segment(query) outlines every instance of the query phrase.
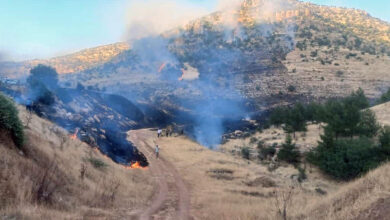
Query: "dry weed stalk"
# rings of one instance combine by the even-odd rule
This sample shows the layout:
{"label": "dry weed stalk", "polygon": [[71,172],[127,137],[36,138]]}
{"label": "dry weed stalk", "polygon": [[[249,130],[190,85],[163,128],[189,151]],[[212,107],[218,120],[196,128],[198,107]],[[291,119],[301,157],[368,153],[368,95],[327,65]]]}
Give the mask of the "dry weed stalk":
{"label": "dry weed stalk", "polygon": [[27,111],[26,120],[25,128],[29,128],[29,126],[31,122],[33,116],[32,111]]}
{"label": "dry weed stalk", "polygon": [[282,190],[276,191],[274,192],[275,196],[275,204],[277,209],[277,213],[283,220],[287,220],[288,214],[288,209],[291,204],[292,204],[294,191],[296,189],[292,186],[287,190]]}
{"label": "dry weed stalk", "polygon": [[56,174],[58,173],[58,167],[56,163],[54,158],[51,162],[49,162],[44,165],[42,174],[38,176],[38,178],[34,185],[32,189],[32,193],[35,197],[34,200],[39,203],[52,203],[53,196],[55,192],[59,191],[63,185],[62,181],[58,178]]}
{"label": "dry weed stalk", "polygon": [[83,180],[84,180],[85,175],[87,170],[87,165],[84,163],[81,164],[80,173],[80,179]]}

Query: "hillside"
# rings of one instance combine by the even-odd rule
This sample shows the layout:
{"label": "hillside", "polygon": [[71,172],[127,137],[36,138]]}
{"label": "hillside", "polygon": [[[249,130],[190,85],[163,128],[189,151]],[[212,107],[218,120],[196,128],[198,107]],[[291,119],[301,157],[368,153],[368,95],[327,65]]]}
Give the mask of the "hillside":
{"label": "hillside", "polygon": [[18,150],[7,135],[0,133],[0,148],[2,168],[0,172],[0,219],[122,219],[128,219],[147,204],[154,191],[155,184],[148,169],[131,169],[115,163],[96,149],[76,139],[71,139],[69,134],[63,129],[34,115],[30,118],[29,114],[23,108],[19,107],[20,117],[25,125],[30,122],[25,130],[27,141],[23,151]]}
{"label": "hillside", "polygon": [[[126,51],[103,65],[79,73],[65,76],[63,80],[74,85],[80,80],[86,85],[124,95],[132,100],[153,103],[166,108],[178,108],[176,103],[193,99],[204,92],[196,83],[200,81],[213,85],[213,93],[221,98],[233,99],[237,93],[248,103],[247,107],[251,109],[262,110],[281,103],[288,103],[292,100],[308,101],[344,96],[360,87],[364,89],[369,98],[376,98],[390,85],[390,76],[387,71],[390,66],[390,25],[360,10],[322,6],[296,1],[288,1],[288,4],[267,11],[270,1],[244,1],[240,8],[215,13],[194,21],[183,27],[162,34],[162,38],[148,38],[135,43],[133,50]],[[199,76],[194,79],[177,82],[181,75],[181,68],[195,70]],[[192,107],[180,106],[188,110]]]}
{"label": "hillside", "polygon": [[39,64],[49,65],[55,68],[59,74],[63,74],[76,73],[102,64],[110,61],[114,57],[124,51],[129,49],[129,44],[122,42],[120,43],[116,43],[82,50],[78,52],[63,56],[56,57],[48,59],[39,59],[31,60],[20,62],[2,62],[0,66],[1,68],[0,75],[4,77],[17,78],[24,77],[29,74],[30,69]]}
{"label": "hillside", "polygon": [[[250,160],[242,158],[241,147],[248,146],[252,148],[251,152],[255,152],[256,144],[250,141],[254,136],[259,140],[264,140],[266,144],[281,143],[285,137],[281,129],[271,128],[248,138],[232,140],[222,145],[215,151],[207,149],[191,140],[183,136],[155,138],[154,131],[146,130],[130,131],[129,136],[136,146],[145,145],[151,150],[155,143],[161,147],[161,157],[176,167],[190,190],[191,198],[190,214],[196,219],[278,219],[278,212],[288,194],[293,193],[287,204],[287,219],[385,219],[389,218],[387,210],[390,206],[388,193],[390,189],[387,183],[390,177],[388,173],[389,164],[387,163],[364,176],[350,182],[335,181],[322,173],[315,167],[309,164],[304,165],[306,169],[307,179],[298,182],[299,172],[292,166],[276,160],[277,166],[273,167],[268,163],[258,160],[256,154],[251,154]],[[302,153],[317,145],[321,131],[317,125],[310,125],[305,135],[298,133],[296,142]],[[390,110],[383,105],[371,108],[376,112],[378,118],[382,118],[388,115]]]}

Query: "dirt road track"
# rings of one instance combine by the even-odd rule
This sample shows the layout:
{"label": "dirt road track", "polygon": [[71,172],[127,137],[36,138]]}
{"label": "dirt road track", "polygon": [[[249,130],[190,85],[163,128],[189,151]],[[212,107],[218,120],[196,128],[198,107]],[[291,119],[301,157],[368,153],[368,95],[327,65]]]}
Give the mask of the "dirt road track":
{"label": "dirt road track", "polygon": [[139,150],[145,154],[150,164],[149,169],[150,169],[158,184],[158,188],[149,205],[142,210],[139,211],[135,217],[142,220],[153,219],[169,219],[182,220],[191,219],[189,214],[190,204],[190,199],[189,192],[182,178],[173,165],[162,157],[156,160],[154,153],[154,148],[155,146],[154,141],[156,141],[155,132],[143,129],[129,132],[129,139]]}

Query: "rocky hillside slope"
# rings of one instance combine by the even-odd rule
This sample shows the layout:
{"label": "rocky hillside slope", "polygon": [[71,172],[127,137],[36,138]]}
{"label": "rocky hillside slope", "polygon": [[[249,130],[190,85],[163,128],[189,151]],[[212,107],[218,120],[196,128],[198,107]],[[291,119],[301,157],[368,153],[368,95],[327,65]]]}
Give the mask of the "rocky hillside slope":
{"label": "rocky hillside slope", "polygon": [[[254,104],[256,109],[281,103],[281,101],[322,99],[343,96],[360,87],[364,89],[370,98],[376,97],[390,85],[390,76],[387,71],[390,66],[390,25],[360,10],[322,6],[292,0],[280,5],[267,1],[252,1],[246,0],[240,7],[212,14],[192,22],[185,26],[163,34],[161,39],[145,39],[132,50],[124,52],[103,65],[65,77],[65,81],[73,82],[82,81],[88,85],[122,94],[133,93],[132,99],[152,102],[158,101],[166,106],[175,106],[175,101],[192,99],[202,92],[189,81],[180,84],[177,79],[182,75],[181,69],[193,68],[199,72],[199,80],[207,81],[217,88],[216,92],[224,98],[229,97],[234,90]],[[271,4],[273,10],[268,10]],[[141,47],[146,44],[150,47]],[[154,54],[152,59],[149,53]]]}
{"label": "rocky hillside slope", "polygon": [[24,76],[28,74],[30,69],[35,66],[39,64],[43,64],[51,66],[55,68],[59,74],[76,73],[99,65],[109,61],[114,57],[124,51],[129,49],[129,44],[122,42],[120,43],[116,43],[82,50],[78,52],[63,56],[56,57],[49,59],[38,59],[21,62],[6,62],[2,63],[1,68],[1,75],[12,78],[16,78]]}

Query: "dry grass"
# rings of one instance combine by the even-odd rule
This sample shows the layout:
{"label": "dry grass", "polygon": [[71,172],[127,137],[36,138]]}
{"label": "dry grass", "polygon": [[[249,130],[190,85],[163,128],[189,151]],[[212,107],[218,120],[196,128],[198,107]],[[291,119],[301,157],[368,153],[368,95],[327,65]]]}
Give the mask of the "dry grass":
{"label": "dry grass", "polygon": [[[116,164],[96,150],[77,140],[70,140],[66,131],[49,122],[33,115],[29,125],[26,129],[27,142],[24,153],[17,150],[5,136],[0,143],[0,192],[0,218],[13,217],[17,219],[70,219],[93,218],[126,218],[148,203],[153,193],[155,184],[148,170],[128,170],[120,165]],[[105,170],[96,168],[88,161],[91,157],[106,164]],[[27,119],[25,109],[19,108],[21,120]]]}
{"label": "dry grass", "polygon": [[225,152],[211,151],[184,137],[170,137],[157,140],[161,150],[161,155],[173,163],[189,186],[191,193],[191,214],[197,219],[283,219],[279,213],[283,208],[284,204],[283,199],[291,193],[291,198],[287,203],[287,219],[353,219],[359,216],[366,210],[376,209],[373,206],[378,200],[388,198],[390,194],[390,176],[388,172],[390,165],[388,164],[355,181],[348,183],[336,182],[324,176],[314,167],[308,167],[307,171],[308,179],[300,184],[291,177],[299,172],[291,166],[283,165],[274,171],[270,172],[265,165],[258,162],[245,160],[240,156]]}
{"label": "dry grass", "polygon": [[268,171],[267,166],[251,161],[245,160],[238,156],[222,152],[209,150],[186,138],[182,137],[171,137],[159,139],[158,143],[161,148],[161,155],[173,163],[189,186],[191,193],[191,212],[195,219],[273,219],[279,218],[275,198],[287,189],[294,185],[294,192],[293,201],[288,209],[288,215],[290,215],[289,210],[296,210],[303,206],[307,205],[309,201],[318,200],[323,197],[319,194],[314,189],[320,187],[329,192],[335,191],[341,184],[328,180],[319,174],[312,167],[312,173],[308,173],[310,181],[304,183],[300,185],[290,176],[295,175],[299,172],[292,167],[286,165],[279,168],[273,172]]}
{"label": "dry grass", "polygon": [[382,125],[386,125],[390,126],[390,116],[389,112],[390,106],[390,102],[388,102],[371,108],[375,113],[377,117],[377,119]]}
{"label": "dry grass", "polygon": [[[240,154],[241,147],[246,146],[250,148],[252,153],[256,151],[257,142],[251,144],[251,138],[255,137],[269,145],[283,142],[286,136],[281,129],[271,128],[246,139],[232,140],[221,146],[218,151],[209,150],[184,137],[172,137],[159,139],[158,143],[161,148],[161,155],[166,158],[175,165],[189,186],[191,193],[191,213],[197,219],[276,219],[281,218],[280,211],[284,209],[283,196],[289,195],[291,187],[293,187],[291,200],[287,202],[287,219],[354,219],[366,213],[377,213],[379,209],[376,204],[384,199],[390,198],[390,176],[389,172],[390,164],[386,164],[355,181],[348,183],[335,181],[324,175],[316,168],[308,164],[306,171],[308,179],[301,183],[292,178],[298,174],[297,170],[289,165],[283,164],[274,171],[269,171],[266,164],[257,160],[253,154],[250,160],[244,160]],[[297,140],[295,140],[301,151],[306,151],[316,146],[322,131],[318,125],[309,125],[307,133],[297,133]],[[373,108],[380,120],[388,116],[389,108],[384,105]]]}

